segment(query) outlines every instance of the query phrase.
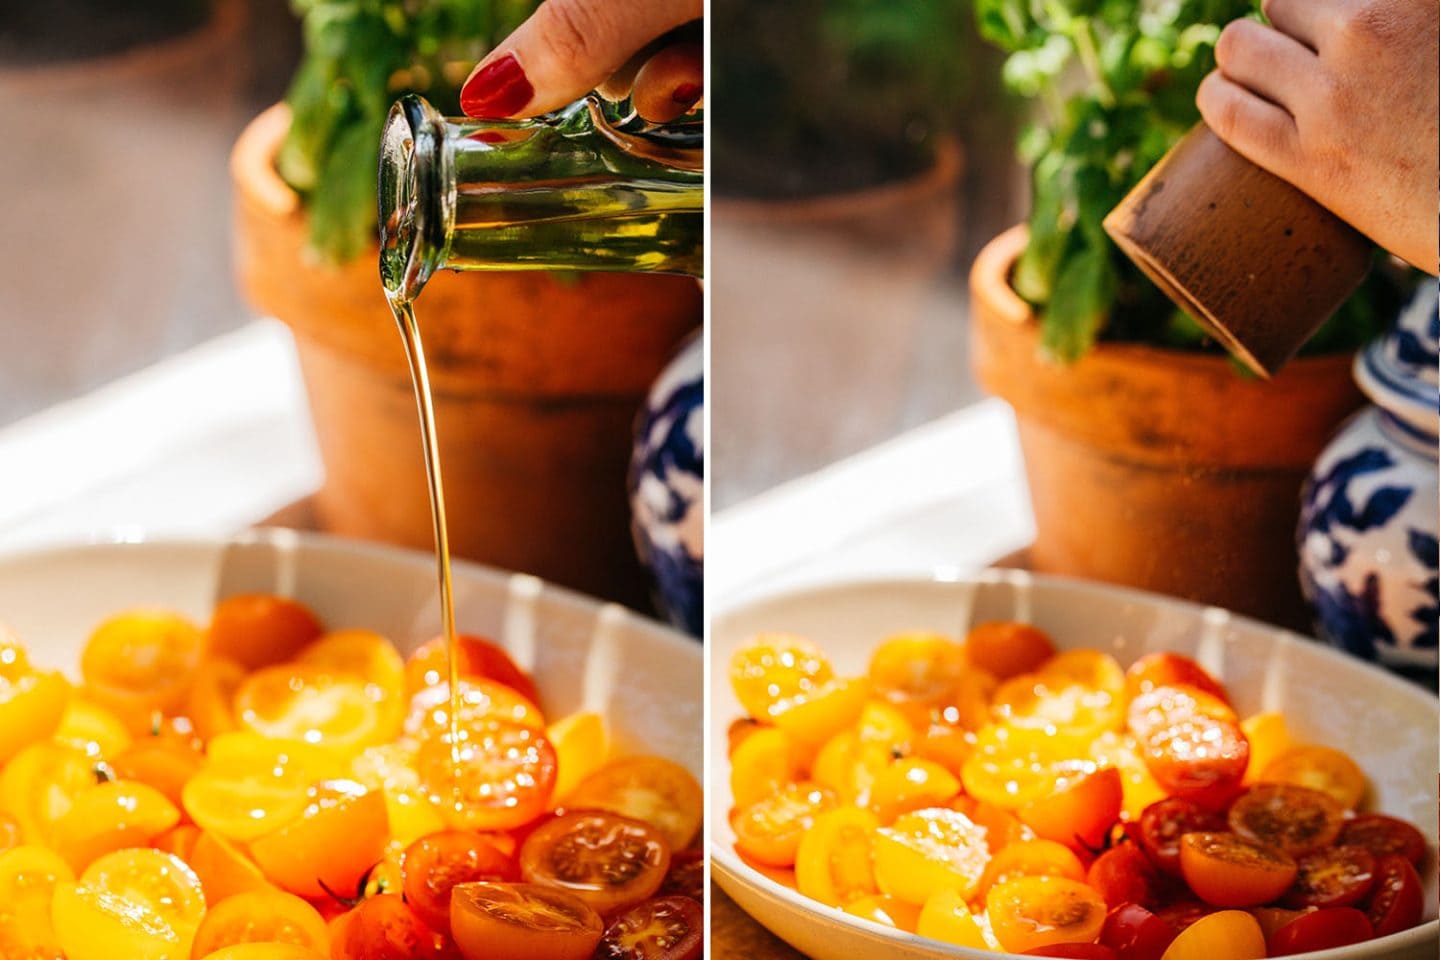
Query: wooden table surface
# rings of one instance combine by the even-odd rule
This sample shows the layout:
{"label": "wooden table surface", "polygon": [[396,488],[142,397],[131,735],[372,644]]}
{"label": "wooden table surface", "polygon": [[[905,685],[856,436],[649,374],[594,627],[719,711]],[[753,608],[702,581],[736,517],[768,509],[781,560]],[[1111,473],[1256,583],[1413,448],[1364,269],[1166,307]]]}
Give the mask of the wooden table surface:
{"label": "wooden table surface", "polygon": [[710,889],[711,899],[711,932],[709,957],[713,960],[806,960],[805,956],[787,945],[749,917],[713,882]]}

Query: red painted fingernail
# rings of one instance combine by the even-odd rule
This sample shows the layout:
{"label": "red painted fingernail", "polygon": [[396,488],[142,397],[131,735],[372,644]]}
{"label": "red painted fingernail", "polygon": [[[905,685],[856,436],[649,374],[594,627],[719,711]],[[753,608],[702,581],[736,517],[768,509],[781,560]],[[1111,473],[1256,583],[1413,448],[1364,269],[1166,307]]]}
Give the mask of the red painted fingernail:
{"label": "red painted fingernail", "polygon": [[689,106],[698,100],[702,92],[702,84],[694,83],[686,83],[676,87],[672,94],[672,101]]}
{"label": "red painted fingernail", "polygon": [[460,94],[461,108],[466,115],[479,118],[499,119],[512,116],[533,99],[534,90],[514,55],[508,54],[484,67],[467,80]]}

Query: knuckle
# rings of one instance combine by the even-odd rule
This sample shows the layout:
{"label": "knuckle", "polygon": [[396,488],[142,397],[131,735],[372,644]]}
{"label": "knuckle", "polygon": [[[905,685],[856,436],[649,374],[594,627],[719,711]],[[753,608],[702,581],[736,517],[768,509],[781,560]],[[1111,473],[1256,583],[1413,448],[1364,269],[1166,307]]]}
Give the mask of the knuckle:
{"label": "knuckle", "polygon": [[1339,38],[1350,44],[1361,45],[1387,41],[1395,32],[1395,15],[1392,4],[1375,0],[1352,0],[1340,8],[1336,16],[1334,28]]}
{"label": "knuckle", "polygon": [[548,54],[560,63],[588,63],[606,48],[608,39],[614,34],[614,22],[607,10],[614,5],[589,3],[584,0],[546,0],[541,9],[541,34]]}

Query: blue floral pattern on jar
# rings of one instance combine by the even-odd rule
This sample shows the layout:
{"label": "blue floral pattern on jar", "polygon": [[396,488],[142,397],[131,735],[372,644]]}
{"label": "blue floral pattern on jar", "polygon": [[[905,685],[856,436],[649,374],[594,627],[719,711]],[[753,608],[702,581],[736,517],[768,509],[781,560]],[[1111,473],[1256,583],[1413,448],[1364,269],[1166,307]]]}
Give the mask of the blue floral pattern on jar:
{"label": "blue floral pattern on jar", "polygon": [[638,417],[629,476],[632,533],[640,559],[652,574],[656,605],[673,624],[698,637],[703,629],[704,477],[704,393],[702,340],[696,335],[686,343],[653,385],[645,408]]}
{"label": "blue floral pattern on jar", "polygon": [[1353,654],[1434,684],[1437,667],[1437,631],[1440,627],[1440,542],[1440,472],[1437,468],[1440,430],[1440,287],[1426,281],[1391,333],[1372,344],[1355,359],[1356,382],[1375,403],[1348,420],[1319,458],[1304,488],[1298,536],[1301,586],[1314,611],[1317,633],[1325,640]]}

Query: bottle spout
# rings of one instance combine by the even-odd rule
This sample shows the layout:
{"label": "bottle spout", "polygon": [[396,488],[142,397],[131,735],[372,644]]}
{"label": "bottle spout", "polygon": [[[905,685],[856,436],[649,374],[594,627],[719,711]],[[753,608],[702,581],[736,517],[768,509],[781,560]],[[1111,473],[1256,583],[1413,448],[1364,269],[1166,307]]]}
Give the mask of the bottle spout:
{"label": "bottle spout", "polygon": [[442,188],[451,179],[446,176],[445,120],[424,98],[411,94],[393,104],[382,132],[378,174],[378,208],[381,280],[388,298],[394,302],[412,301],[443,260],[446,240],[454,213],[454,194]]}

